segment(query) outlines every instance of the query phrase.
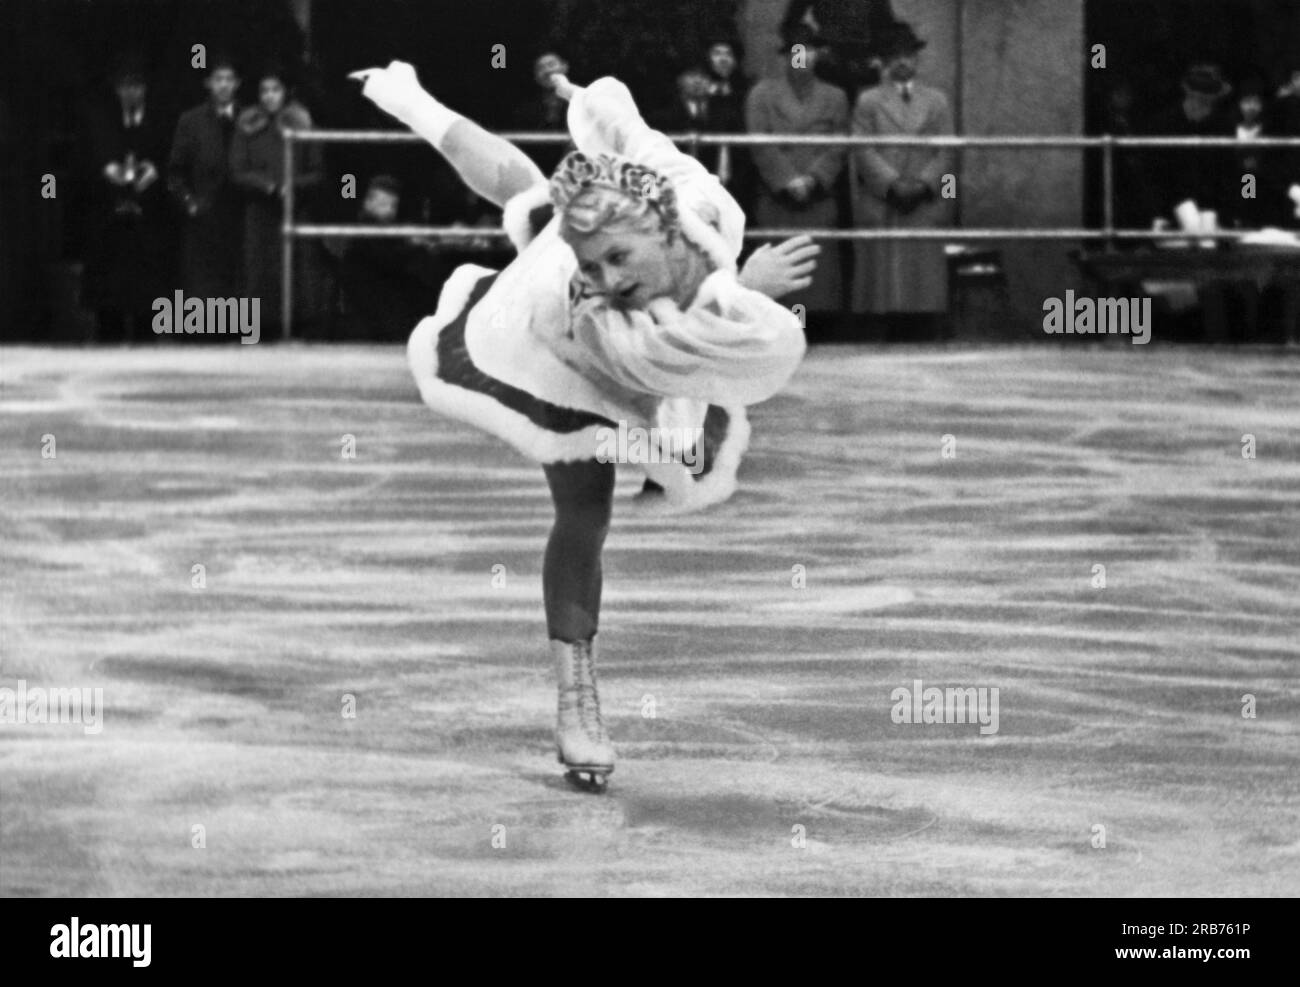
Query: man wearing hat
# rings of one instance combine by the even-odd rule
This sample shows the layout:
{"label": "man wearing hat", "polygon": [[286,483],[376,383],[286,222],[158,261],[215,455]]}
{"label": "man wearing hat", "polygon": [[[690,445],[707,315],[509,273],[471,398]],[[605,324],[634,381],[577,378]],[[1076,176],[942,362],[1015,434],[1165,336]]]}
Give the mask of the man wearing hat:
{"label": "man wearing hat", "polygon": [[[754,145],[752,159],[758,174],[754,218],[758,226],[781,228],[834,228],[840,225],[840,211],[835,189],[847,159],[844,146]],[[808,27],[795,26],[779,49],[784,55],[785,74],[756,82],[746,101],[746,124],[749,132],[759,134],[845,134],[848,124],[848,100],[842,90],[816,78],[815,69],[821,41]],[[810,330],[839,319],[843,308],[843,280],[837,252],[833,244],[824,244],[811,287],[783,298],[783,304],[804,306]]]}
{"label": "man wearing hat", "polygon": [[817,72],[820,78],[845,90],[851,101],[862,88],[878,84],[880,76],[876,49],[879,38],[891,28],[895,20],[890,0],[790,0],[782,24],[782,36],[799,24],[809,26],[825,41],[826,47],[819,58]]}
{"label": "man wearing hat", "polygon": [[[888,316],[887,332],[905,337],[932,335],[939,331],[948,308],[947,264],[942,243],[937,241],[869,240],[855,243],[853,311]],[[948,227],[952,222],[951,199],[943,198],[943,176],[953,168],[949,149],[920,146],[878,146],[853,148],[853,201],[856,226],[868,229],[919,229]],[[945,93],[916,81],[918,54],[925,45],[908,25],[900,23],[886,33],[879,47],[885,71],[882,83],[860,94],[852,118],[852,133],[870,136],[945,136],[953,134],[952,112]]]}
{"label": "man wearing hat", "polygon": [[[1232,153],[1217,149],[1162,148],[1152,151],[1150,174],[1161,177],[1162,194],[1155,196],[1162,216],[1172,217],[1179,205],[1189,200],[1195,202],[1199,211],[1213,210],[1222,211],[1227,202],[1225,193],[1240,195],[1240,175],[1236,175],[1234,191],[1231,181],[1234,165]],[[1226,98],[1233,91],[1218,65],[1203,63],[1190,66],[1181,81],[1182,97],[1178,104],[1169,108],[1153,120],[1152,132],[1158,136],[1185,137],[1221,137],[1236,130],[1226,107]]]}
{"label": "man wearing hat", "polygon": [[112,77],[114,98],[92,111],[86,127],[88,164],[92,202],[88,212],[89,233],[82,294],[82,304],[98,313],[98,342],[143,341],[154,338],[149,329],[153,299],[167,293],[172,287],[167,259],[171,248],[165,188],[162,179],[169,128],[149,100],[143,60],[134,53],[120,58]]}

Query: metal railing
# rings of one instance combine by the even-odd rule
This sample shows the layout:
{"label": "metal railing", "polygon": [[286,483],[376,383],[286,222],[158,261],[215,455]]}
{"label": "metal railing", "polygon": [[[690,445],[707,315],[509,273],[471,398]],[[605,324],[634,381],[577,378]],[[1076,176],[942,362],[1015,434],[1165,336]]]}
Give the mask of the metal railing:
{"label": "metal railing", "polygon": [[[993,240],[1102,240],[1111,248],[1118,240],[1236,240],[1254,233],[1250,230],[1220,230],[1196,233],[1182,230],[1118,229],[1115,225],[1115,151],[1127,148],[1237,149],[1266,148],[1300,150],[1300,138],[1166,137],[1066,136],[913,136],[720,134],[691,133],[667,135],[692,154],[708,146],[755,146],[930,147],[958,149],[1022,149],[1083,150],[1102,149],[1103,215],[1101,227],[877,229],[787,228],[746,229],[745,239],[773,239],[804,235],[821,240],[921,240],[970,241]],[[380,228],[359,224],[294,224],[294,142],[424,144],[424,139],[409,131],[342,130],[285,130],[282,242],[282,337],[291,337],[294,238],[438,236],[451,239],[507,239],[505,230],[497,228],[388,224]],[[516,144],[571,143],[569,134],[553,132],[504,132],[500,136]]]}

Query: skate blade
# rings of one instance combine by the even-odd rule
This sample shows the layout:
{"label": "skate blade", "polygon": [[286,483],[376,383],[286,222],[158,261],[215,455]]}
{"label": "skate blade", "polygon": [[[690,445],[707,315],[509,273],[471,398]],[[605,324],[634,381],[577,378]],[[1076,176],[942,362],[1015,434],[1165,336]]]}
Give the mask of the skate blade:
{"label": "skate blade", "polygon": [[608,784],[608,776],[612,769],[603,768],[598,770],[579,768],[573,768],[566,772],[565,778],[568,783],[583,791],[590,792],[604,792]]}
{"label": "skate blade", "polygon": [[614,768],[613,764],[599,763],[566,763],[562,753],[557,750],[556,757],[557,763],[566,764],[566,768],[573,771],[601,773],[607,774],[612,772]]}

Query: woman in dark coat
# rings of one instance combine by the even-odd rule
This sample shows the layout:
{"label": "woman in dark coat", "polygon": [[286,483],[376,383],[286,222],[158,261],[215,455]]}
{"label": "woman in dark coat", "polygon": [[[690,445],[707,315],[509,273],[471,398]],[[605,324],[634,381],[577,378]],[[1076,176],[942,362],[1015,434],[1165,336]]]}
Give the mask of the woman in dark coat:
{"label": "woman in dark coat", "polygon": [[[307,109],[291,100],[285,73],[276,67],[263,71],[258,78],[258,103],[240,114],[230,148],[231,179],[245,197],[242,296],[259,299],[263,331],[280,328],[282,256],[281,226],[283,217],[284,129],[308,129],[313,125]],[[312,142],[296,142],[294,175],[295,221],[302,222],[305,204],[311,191],[321,183],[323,175],[320,144]],[[318,265],[312,263],[310,245],[300,240],[295,243],[295,304],[319,296],[310,286],[320,277]],[[309,321],[317,313],[302,305],[295,305],[295,322]]]}

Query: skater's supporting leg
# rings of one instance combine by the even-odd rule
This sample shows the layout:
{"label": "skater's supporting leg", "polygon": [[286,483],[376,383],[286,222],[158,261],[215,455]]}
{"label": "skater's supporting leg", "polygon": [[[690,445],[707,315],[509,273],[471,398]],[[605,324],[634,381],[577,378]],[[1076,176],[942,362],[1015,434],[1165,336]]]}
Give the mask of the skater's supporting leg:
{"label": "skater's supporting leg", "polygon": [[601,555],[610,520],[615,476],[614,464],[592,461],[548,465],[544,467],[556,510],[556,519],[546,547],[543,572],[543,589],[552,656],[555,663],[558,690],[556,740],[558,758],[566,765],[571,782],[599,790],[615,764],[615,753],[602,721],[596,677],[596,637],[602,584]]}
{"label": "skater's supporting leg", "polygon": [[552,464],[544,466],[556,511],[556,518],[546,547],[543,571],[543,590],[549,638],[569,642],[590,640],[597,632],[602,583],[601,553],[610,522],[615,476],[615,464],[592,461]]}

